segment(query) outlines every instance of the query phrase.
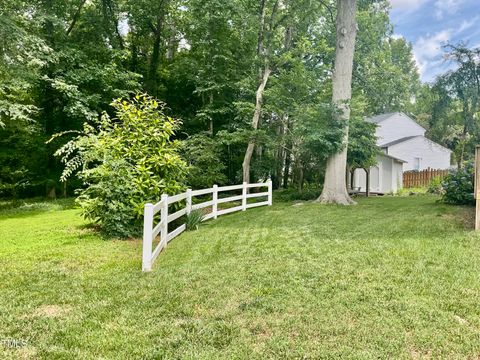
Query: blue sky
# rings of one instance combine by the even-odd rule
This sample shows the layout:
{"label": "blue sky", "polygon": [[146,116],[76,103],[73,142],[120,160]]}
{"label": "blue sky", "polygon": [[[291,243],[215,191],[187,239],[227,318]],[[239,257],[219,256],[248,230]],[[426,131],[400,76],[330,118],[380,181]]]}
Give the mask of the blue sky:
{"label": "blue sky", "polygon": [[421,75],[422,81],[427,82],[433,81],[436,75],[446,72],[453,65],[444,61],[442,45],[448,42],[455,43],[465,41],[469,47],[480,47],[480,0],[390,0],[392,7],[390,15],[394,28],[395,36],[402,36],[413,45],[414,56]]}

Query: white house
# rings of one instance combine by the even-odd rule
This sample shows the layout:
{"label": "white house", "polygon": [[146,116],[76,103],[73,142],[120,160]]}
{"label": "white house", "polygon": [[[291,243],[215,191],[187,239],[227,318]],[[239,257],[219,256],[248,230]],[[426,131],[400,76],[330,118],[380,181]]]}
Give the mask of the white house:
{"label": "white house", "polygon": [[[398,112],[371,117],[366,120],[377,125],[376,133],[378,145],[384,153],[377,156],[377,165],[370,168],[370,192],[395,192],[402,187],[402,171],[432,169],[448,169],[450,166],[451,150],[440,145],[425,137],[425,129],[404,113]],[[361,169],[356,169],[354,175],[354,186],[362,191],[366,191],[366,172]]]}
{"label": "white house", "polygon": [[[402,187],[403,179],[403,166],[405,161],[387,154],[379,154],[377,157],[377,164],[373,166],[369,169],[370,176],[369,183],[369,188],[371,192],[387,193],[396,192]],[[362,192],[366,192],[367,174],[364,169],[356,169],[354,173],[353,183],[353,187],[360,190]]]}

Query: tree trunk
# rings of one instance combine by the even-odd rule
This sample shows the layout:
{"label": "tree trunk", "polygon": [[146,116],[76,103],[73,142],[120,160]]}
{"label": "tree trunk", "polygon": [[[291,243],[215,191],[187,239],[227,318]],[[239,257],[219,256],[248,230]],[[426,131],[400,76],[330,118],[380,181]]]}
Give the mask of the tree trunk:
{"label": "tree trunk", "polygon": [[370,168],[364,168],[364,170],[366,174],[366,197],[369,197],[370,193]]}
{"label": "tree trunk", "polygon": [[152,53],[149,66],[149,88],[153,95],[157,96],[157,71],[160,57],[160,53],[161,31],[160,33],[161,22],[159,18],[156,29],[154,33],[154,41],[153,46]]}
{"label": "tree trunk", "polygon": [[285,164],[283,178],[283,188],[286,189],[288,188],[288,183],[290,170],[291,160],[291,151],[290,149],[286,151],[285,156]]}
{"label": "tree trunk", "polygon": [[77,9],[77,10],[73,16],[72,20],[66,32],[67,37],[72,31],[81,15],[81,11],[86,2],[86,0],[82,0]]}
{"label": "tree trunk", "polygon": [[[258,128],[258,124],[260,119],[263,99],[263,95],[266,84],[270,75],[271,71],[267,64],[264,69],[262,79],[257,89],[256,96],[256,102],[254,114],[252,120],[252,129],[257,130]],[[246,152],[244,158],[242,166],[243,170],[243,181],[248,183],[250,180],[250,165],[255,145],[255,140],[251,139],[248,144]]]}
{"label": "tree trunk", "polygon": [[137,40],[135,35],[132,35],[132,38],[130,42],[131,50],[130,49],[131,55],[130,70],[133,72],[137,72],[138,64],[138,51]]}
{"label": "tree trunk", "polygon": [[278,138],[280,142],[277,146],[275,158],[275,171],[272,177],[272,184],[274,190],[280,188],[282,179],[282,171],[284,166],[285,158],[285,151],[283,142],[284,140],[285,128],[285,124],[287,116],[288,115],[284,114],[281,119],[276,130],[277,140]]}
{"label": "tree trunk", "polygon": [[105,32],[106,37],[109,39],[109,43],[112,47],[117,48],[117,47],[122,50],[124,49],[123,39],[119,31],[119,23],[117,15],[115,11],[114,5],[111,0],[102,0],[103,21],[103,25]]}
{"label": "tree trunk", "polygon": [[342,140],[344,149],[328,158],[327,163],[324,186],[322,192],[318,200],[323,203],[332,203],[348,205],[356,203],[349,196],[345,180],[345,175],[347,160],[348,136],[348,123],[350,116],[351,83],[356,33],[356,23],[355,19],[356,11],[356,0],[337,0],[337,15],[336,22],[337,31],[335,64],[333,76],[333,88],[332,101],[334,108],[334,116],[337,121],[345,125],[344,137]]}
{"label": "tree trunk", "polygon": [[[210,115],[209,124],[209,132],[212,137],[213,137],[214,133],[214,123],[212,115]],[[210,108],[213,108],[213,92],[210,92],[209,96],[209,100]]]}
{"label": "tree trunk", "polygon": [[[291,137],[287,136],[285,146],[285,155],[284,153],[285,161],[283,173],[283,188],[287,189],[288,187],[288,183],[290,171],[291,159],[292,155],[293,145],[291,141]],[[284,133],[289,133],[290,136],[290,134],[292,130],[292,125],[290,122],[289,118],[287,117],[285,126]]]}
{"label": "tree trunk", "polygon": [[298,175],[298,188],[301,193],[303,191],[304,179],[304,167],[302,162],[299,162]]}
{"label": "tree trunk", "polygon": [[[264,45],[265,27],[266,5],[266,0],[260,0],[259,19],[259,28],[257,44],[257,56],[259,59],[263,57],[264,67],[259,67],[258,72],[258,85],[256,93],[256,100],[254,114],[252,120],[252,128],[256,131],[260,118],[263,99],[263,92],[269,77],[271,71],[268,65]],[[255,146],[254,139],[251,139],[248,144],[242,165],[243,174],[243,182],[250,182],[250,165]]]}

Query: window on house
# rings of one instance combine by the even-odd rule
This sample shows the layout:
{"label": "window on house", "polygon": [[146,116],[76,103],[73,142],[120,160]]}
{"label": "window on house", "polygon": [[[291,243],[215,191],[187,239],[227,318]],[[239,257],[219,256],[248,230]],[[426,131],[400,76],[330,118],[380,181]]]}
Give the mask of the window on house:
{"label": "window on house", "polygon": [[414,159],[414,170],[415,170],[419,171],[421,167],[421,158],[417,157],[415,158]]}

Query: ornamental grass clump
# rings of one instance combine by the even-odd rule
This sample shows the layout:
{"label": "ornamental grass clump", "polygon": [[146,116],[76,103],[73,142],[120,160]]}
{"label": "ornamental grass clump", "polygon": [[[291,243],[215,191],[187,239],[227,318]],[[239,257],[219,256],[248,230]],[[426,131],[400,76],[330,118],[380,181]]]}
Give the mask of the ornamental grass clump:
{"label": "ornamental grass clump", "polygon": [[199,209],[190,212],[186,217],[186,230],[190,231],[193,230],[197,230],[199,226],[203,220],[204,216],[203,211]]}

